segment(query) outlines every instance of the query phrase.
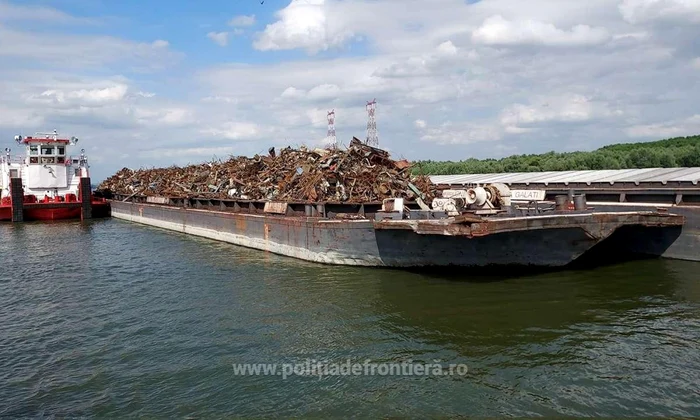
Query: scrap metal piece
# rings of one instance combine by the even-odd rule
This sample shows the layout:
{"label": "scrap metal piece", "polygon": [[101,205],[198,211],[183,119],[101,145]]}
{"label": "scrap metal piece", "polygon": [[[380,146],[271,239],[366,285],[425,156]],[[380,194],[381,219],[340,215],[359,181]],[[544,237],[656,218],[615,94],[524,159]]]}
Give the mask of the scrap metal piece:
{"label": "scrap metal piece", "polygon": [[329,201],[353,203],[380,202],[386,198],[405,198],[411,200],[417,200],[422,209],[429,210],[427,204],[437,195],[437,190],[427,176],[412,177],[410,173],[411,164],[406,160],[394,161],[386,151],[366,145],[355,138],[346,149],[314,149],[286,147],[278,151],[271,147],[266,156],[242,157],[232,157],[224,161],[215,161],[183,167],[156,168],[135,170],[124,168],[100,184],[97,189],[123,195],[165,196],[175,198],[235,199],[244,197],[254,200],[270,200],[293,202],[324,202]]}

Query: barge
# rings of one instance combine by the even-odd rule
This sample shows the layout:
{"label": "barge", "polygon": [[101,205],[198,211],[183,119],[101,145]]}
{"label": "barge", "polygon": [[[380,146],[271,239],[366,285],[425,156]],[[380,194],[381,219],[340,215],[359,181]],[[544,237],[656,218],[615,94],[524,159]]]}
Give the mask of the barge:
{"label": "barge", "polygon": [[421,202],[405,202],[401,199],[390,199],[380,203],[349,204],[341,203],[296,203],[198,198],[150,197],[135,195],[115,197],[111,204],[112,217],[174,231],[208,238],[319,263],[361,266],[395,267],[457,266],[464,267],[508,266],[563,267],[591,254],[606,255],[613,248],[615,255],[636,254],[657,257],[677,238],[684,222],[684,217],[660,210],[648,211],[594,212],[586,209],[558,210],[533,215],[516,212],[510,202],[508,188],[503,185],[487,185],[466,190],[454,190],[444,198],[434,200],[431,207]]}
{"label": "barge", "polygon": [[[661,255],[663,258],[693,261],[700,261],[700,184],[700,167],[686,167],[684,168],[651,168],[639,169],[512,173],[448,175],[432,176],[431,181],[441,189],[462,188],[471,184],[498,182],[506,184],[513,192],[513,198],[515,206],[534,207],[534,200],[541,207],[553,206],[556,197],[566,196],[568,201],[572,201],[574,197],[580,197],[587,202],[588,207],[601,212],[653,211],[662,208],[671,213],[685,216],[685,222],[681,233],[673,243],[664,249]],[[646,246],[646,241],[640,241],[641,246]]]}
{"label": "barge", "polygon": [[88,162],[83,149],[78,157],[69,155],[69,148],[77,143],[78,138],[64,139],[60,138],[55,130],[51,133],[39,133],[29,137],[16,136],[15,141],[26,150],[25,156],[11,156],[9,147],[5,149],[5,155],[0,157],[0,221],[15,221],[81,219],[109,216],[109,204],[105,199],[93,197],[91,188]]}

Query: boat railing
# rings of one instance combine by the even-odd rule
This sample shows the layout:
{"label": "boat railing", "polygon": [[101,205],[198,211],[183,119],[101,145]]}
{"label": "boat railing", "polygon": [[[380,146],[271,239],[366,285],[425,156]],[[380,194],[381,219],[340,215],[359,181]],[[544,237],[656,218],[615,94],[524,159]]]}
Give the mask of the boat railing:
{"label": "boat railing", "polygon": [[0,157],[0,162],[5,163],[14,164],[12,163],[20,164],[24,164],[25,162],[25,157],[23,156],[6,156],[8,155]]}

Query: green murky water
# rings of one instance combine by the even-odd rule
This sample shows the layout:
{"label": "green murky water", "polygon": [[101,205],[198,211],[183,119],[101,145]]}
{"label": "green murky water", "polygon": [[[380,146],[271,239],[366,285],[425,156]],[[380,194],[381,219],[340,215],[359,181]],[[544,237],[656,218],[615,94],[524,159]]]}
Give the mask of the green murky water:
{"label": "green murky water", "polygon": [[[0,416],[142,416],[172,418],[227,416],[262,417],[276,416],[367,417],[598,415],[603,416],[700,416],[700,263],[661,260],[624,263],[595,269],[493,277],[470,277],[469,269],[437,274],[319,265],[114,220],[87,223],[0,225]],[[464,364],[470,369],[466,375],[324,375],[318,376],[235,375],[234,363],[303,363],[308,360],[336,363],[353,362],[435,364]]]}

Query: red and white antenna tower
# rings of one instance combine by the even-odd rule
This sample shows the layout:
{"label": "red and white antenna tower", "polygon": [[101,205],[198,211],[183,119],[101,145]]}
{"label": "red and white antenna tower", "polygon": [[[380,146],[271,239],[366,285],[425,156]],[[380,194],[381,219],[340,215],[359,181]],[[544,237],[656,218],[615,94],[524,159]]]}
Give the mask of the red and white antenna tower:
{"label": "red and white antenna tower", "polygon": [[379,143],[377,131],[376,114],[376,99],[370,102],[367,102],[366,107],[368,114],[367,133],[366,144],[374,147],[378,147]]}
{"label": "red and white antenna tower", "polygon": [[328,124],[327,137],[328,145],[333,148],[337,147],[337,140],[335,126],[335,113],[333,108],[327,115]]}

